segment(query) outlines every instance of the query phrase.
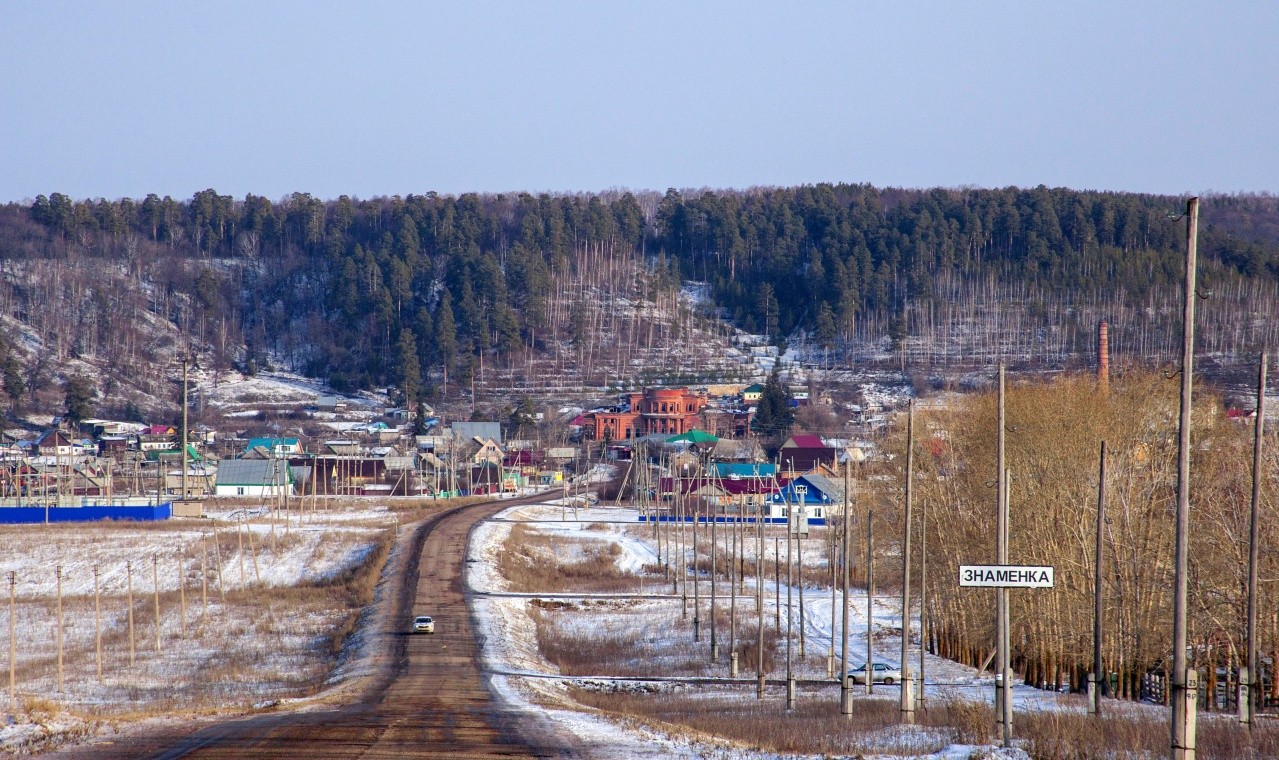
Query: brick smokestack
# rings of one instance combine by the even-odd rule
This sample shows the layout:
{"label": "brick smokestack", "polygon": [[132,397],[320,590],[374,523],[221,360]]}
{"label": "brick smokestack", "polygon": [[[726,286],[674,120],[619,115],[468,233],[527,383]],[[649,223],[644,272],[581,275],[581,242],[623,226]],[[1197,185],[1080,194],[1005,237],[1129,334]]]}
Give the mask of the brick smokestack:
{"label": "brick smokestack", "polygon": [[1108,325],[1104,320],[1100,322],[1098,329],[1098,383],[1100,387],[1104,389],[1108,387],[1109,373],[1109,358]]}

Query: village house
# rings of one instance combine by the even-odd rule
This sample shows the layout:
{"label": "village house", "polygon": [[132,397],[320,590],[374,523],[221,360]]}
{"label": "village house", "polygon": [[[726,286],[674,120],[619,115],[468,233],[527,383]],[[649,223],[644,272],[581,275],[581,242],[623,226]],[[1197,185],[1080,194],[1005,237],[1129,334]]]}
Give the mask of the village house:
{"label": "village house", "polygon": [[219,461],[214,492],[215,496],[267,497],[294,495],[294,483],[293,474],[287,461],[279,459],[274,460],[262,459],[226,459]]}

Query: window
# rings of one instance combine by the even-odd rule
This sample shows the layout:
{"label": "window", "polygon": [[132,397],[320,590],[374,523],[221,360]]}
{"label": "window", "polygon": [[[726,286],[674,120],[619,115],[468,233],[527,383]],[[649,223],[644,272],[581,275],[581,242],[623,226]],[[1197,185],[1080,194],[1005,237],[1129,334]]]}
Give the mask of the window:
{"label": "window", "polygon": [[243,487],[237,487],[236,489],[237,495],[241,496],[245,495],[245,490],[247,490]]}

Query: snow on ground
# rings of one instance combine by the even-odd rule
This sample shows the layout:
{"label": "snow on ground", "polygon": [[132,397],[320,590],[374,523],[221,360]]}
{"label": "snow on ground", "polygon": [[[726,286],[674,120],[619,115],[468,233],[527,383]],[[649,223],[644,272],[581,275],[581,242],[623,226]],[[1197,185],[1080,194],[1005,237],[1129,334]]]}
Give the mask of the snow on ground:
{"label": "snow on ground", "polygon": [[[618,546],[617,565],[627,573],[656,569],[657,556],[650,527],[638,525],[634,509],[599,507],[574,509],[568,503],[515,507],[478,527],[473,535],[466,583],[477,594],[472,601],[484,642],[483,657],[499,693],[512,704],[532,709],[542,705],[556,724],[589,747],[592,756],[605,758],[655,755],[737,757],[760,757],[758,753],[722,746],[698,745],[609,720],[571,701],[555,667],[540,654],[533,619],[534,595],[510,593],[496,563],[513,526],[519,522],[554,541],[555,555],[569,561],[585,555],[593,543]],[[697,664],[697,672],[688,672],[688,642],[677,641],[682,603],[681,597],[593,600],[586,594],[576,611],[557,610],[560,627],[574,636],[593,636],[603,641],[622,631],[644,644],[643,672],[669,672],[682,667],[678,675],[728,676],[728,631],[720,629],[721,665]],[[827,656],[834,640],[837,668],[841,633],[839,597],[832,602],[830,587],[817,585],[829,574],[823,533],[818,528],[804,544],[806,575],[804,609],[805,659],[798,659],[799,614],[797,585],[792,587],[795,677],[820,681],[827,678]],[[993,703],[994,675],[925,653],[928,700],[970,699]],[[900,664],[900,598],[876,595],[871,613],[873,657],[877,662]],[[1038,690],[1017,683],[1013,690],[1017,709],[1085,711],[1083,697]],[[866,592],[855,590],[850,595],[849,662],[853,669],[866,660]],[[782,629],[786,626],[786,588],[766,579],[764,589],[766,622],[777,616],[779,596]],[[952,745],[934,758],[967,757],[976,748],[992,757],[1006,757],[994,748]],[[752,577],[737,604],[743,622],[753,616],[755,585]],[[643,592],[669,595],[672,586],[657,575],[646,576]],[[897,701],[900,687],[876,684],[873,698]],[[709,579],[701,580],[704,642],[708,609]],[[742,693],[742,686],[699,687],[720,696]],[[785,645],[780,646],[772,678],[784,677]],[[608,673],[599,673],[591,682],[625,688],[625,681],[610,681]],[[909,652],[910,667],[918,669],[918,630]],[[756,550],[753,540],[745,543],[747,565],[753,566]],[[721,614],[728,609],[726,582],[720,584]],[[775,546],[770,535],[765,547],[765,559],[772,560]]]}
{"label": "snow on ground", "polygon": [[[322,590],[308,594],[307,587],[334,577],[363,561],[395,517],[384,508],[290,513],[288,523],[265,508],[215,509],[208,519],[139,523],[0,526],[0,596],[13,572],[16,705],[9,702],[6,687],[0,690],[0,753],[36,751],[85,733],[109,730],[115,720],[191,710],[244,709],[289,698],[323,680],[333,666],[330,636],[350,612]],[[57,665],[58,567],[62,580],[63,688],[59,690]],[[9,604],[0,598],[0,639],[9,627]],[[99,624],[103,650],[101,679],[97,675],[96,639]],[[157,652],[155,590],[158,579],[161,622]],[[130,583],[134,631],[130,648]],[[276,589],[299,588],[281,595]]]}

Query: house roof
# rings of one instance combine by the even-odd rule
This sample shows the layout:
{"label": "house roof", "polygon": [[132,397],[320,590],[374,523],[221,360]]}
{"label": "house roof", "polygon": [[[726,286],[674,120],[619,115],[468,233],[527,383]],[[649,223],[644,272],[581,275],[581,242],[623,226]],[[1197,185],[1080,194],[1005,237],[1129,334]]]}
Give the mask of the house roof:
{"label": "house roof", "polygon": [[270,451],[279,446],[294,448],[298,446],[299,442],[298,438],[288,438],[261,437],[250,439],[245,451],[260,447]]}
{"label": "house roof", "polygon": [[700,430],[694,429],[682,434],[672,436],[666,439],[668,443],[683,442],[694,444],[716,443],[719,439],[715,436]]}
{"label": "house roof", "polygon": [[216,482],[217,486],[260,486],[287,485],[293,482],[291,470],[286,460],[266,460],[232,459],[219,461]]}
{"label": "house roof", "polygon": [[762,393],[764,386],[759,383],[755,383],[743,389],[742,394],[747,394]]}
{"label": "house roof", "polygon": [[820,436],[811,434],[797,434],[791,436],[782,446],[782,448],[808,448],[813,449],[826,447]]}
{"label": "house roof", "polygon": [[769,463],[716,462],[712,465],[715,475],[723,479],[741,479],[770,478],[776,474],[776,465]]}
{"label": "house roof", "polygon": [[452,422],[452,432],[454,436],[468,440],[475,437],[490,438],[498,442],[502,439],[500,422],[477,421],[473,422]]}
{"label": "house roof", "polygon": [[842,503],[845,497],[843,485],[836,481],[816,473],[807,473],[796,478],[774,496],[774,501],[783,501],[795,498],[795,486],[806,486],[808,490],[804,498],[805,503]]}

